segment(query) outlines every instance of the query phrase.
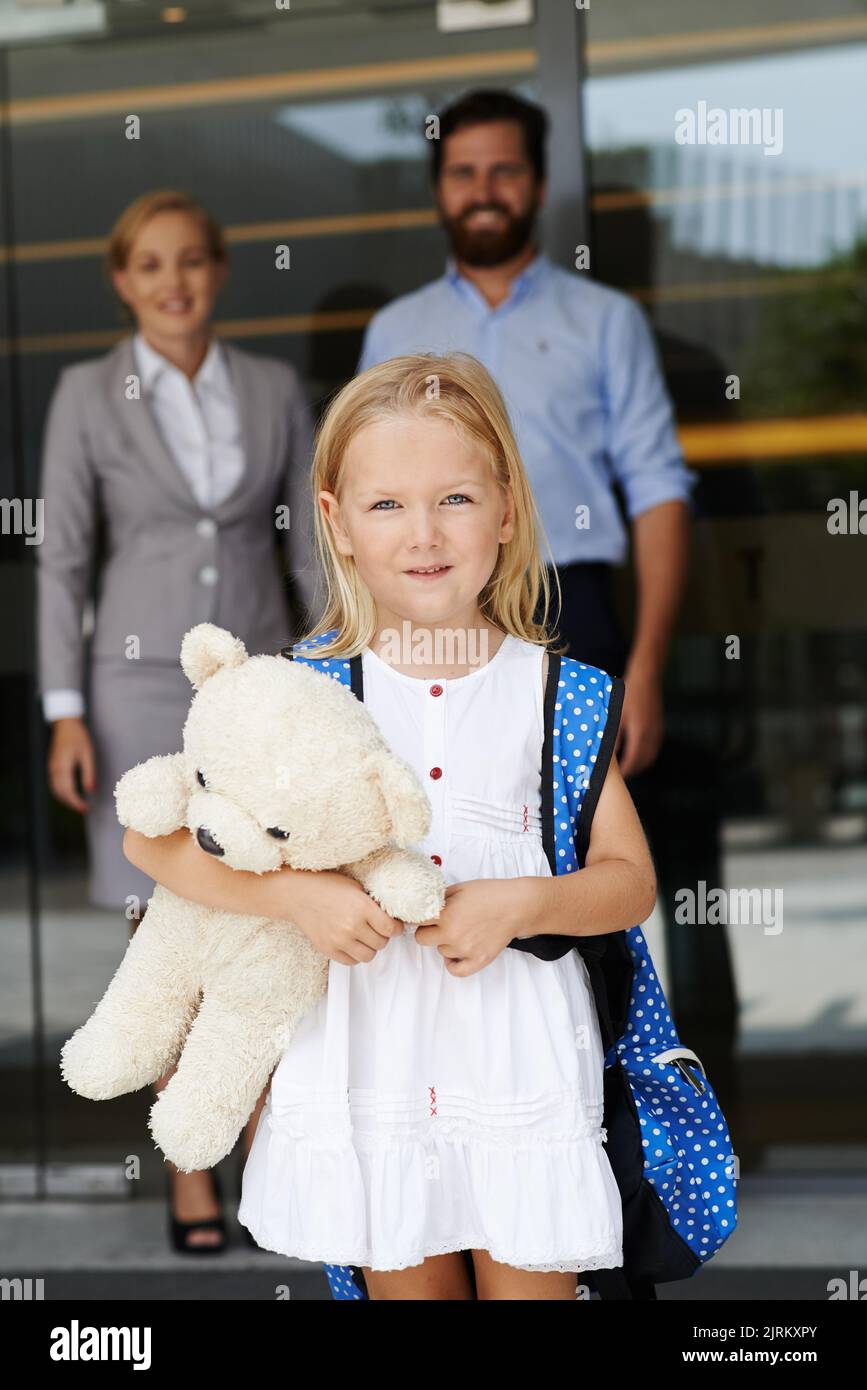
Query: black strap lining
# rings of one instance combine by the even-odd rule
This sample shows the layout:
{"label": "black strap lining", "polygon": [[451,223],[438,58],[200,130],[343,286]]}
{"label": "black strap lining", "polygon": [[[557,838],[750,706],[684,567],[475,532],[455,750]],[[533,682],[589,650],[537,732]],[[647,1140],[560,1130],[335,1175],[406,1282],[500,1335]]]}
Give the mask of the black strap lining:
{"label": "black strap lining", "polygon": [[561,668],[561,656],[556,653],[549,653],[549,662],[544,701],[544,732],[542,753],[541,808],[543,846],[553,877],[557,874],[553,808],[553,774],[552,770],[554,710]]}

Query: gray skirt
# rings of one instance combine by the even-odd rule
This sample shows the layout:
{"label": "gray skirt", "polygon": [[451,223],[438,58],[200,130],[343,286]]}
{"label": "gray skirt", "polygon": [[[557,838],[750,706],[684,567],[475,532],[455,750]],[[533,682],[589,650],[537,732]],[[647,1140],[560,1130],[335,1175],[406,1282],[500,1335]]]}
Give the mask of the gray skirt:
{"label": "gray skirt", "polygon": [[90,809],[84,816],[89,856],[88,897],[94,905],[110,908],[125,908],[131,895],[144,907],[154,888],[154,881],[126,859],[122,848],[124,829],[119,823],[113,794],[116,783],[129,768],[152,757],[182,751],[182,732],[194,691],[178,661],[168,662],[95,658],[90,663],[86,721],[95,749],[97,786],[90,798]]}

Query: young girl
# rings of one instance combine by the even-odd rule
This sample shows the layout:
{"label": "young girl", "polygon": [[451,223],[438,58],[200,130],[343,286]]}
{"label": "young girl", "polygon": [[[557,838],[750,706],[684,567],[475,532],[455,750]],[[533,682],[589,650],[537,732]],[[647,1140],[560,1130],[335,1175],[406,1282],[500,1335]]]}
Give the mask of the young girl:
{"label": "young girl", "polygon": [[258,879],[201,854],[183,830],[161,842],[127,839],[131,856],[178,893],[214,905],[292,919],[330,960],[327,994],[300,1025],[274,1073],[246,1168],[239,1218],[263,1247],[302,1259],[362,1267],[371,1299],[472,1299],[466,1252],[470,1252],[478,1299],[574,1299],[580,1271],[623,1265],[621,1198],[603,1143],[603,1048],[587,969],[577,949],[551,962],[508,944],[540,934],[596,935],[630,928],[650,915],[656,892],[652,861],[632,802],[613,757],[596,807],[583,871],[552,877],[541,834],[541,757],[548,632],[533,620],[542,588],[545,615],[549,597],[537,540],[540,523],[501,395],[485,369],[471,356],[394,358],[355,377],[333,400],[319,431],[313,471],[317,542],[328,584],[327,609],[305,654],[344,659],[361,652],[365,703],[392,749],[414,768],[432,803],[431,831],[419,847],[443,867],[448,896],[438,921],[412,927],[389,918],[348,876],[285,869]]}

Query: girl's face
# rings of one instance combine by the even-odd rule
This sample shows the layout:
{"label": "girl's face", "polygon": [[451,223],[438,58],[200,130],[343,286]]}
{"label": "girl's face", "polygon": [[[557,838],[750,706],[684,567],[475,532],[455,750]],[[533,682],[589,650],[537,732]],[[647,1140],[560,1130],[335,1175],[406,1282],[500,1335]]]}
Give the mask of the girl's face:
{"label": "girl's face", "polygon": [[[514,535],[514,504],[511,489],[501,490],[479,445],[464,441],[449,421],[434,415],[427,419],[409,415],[372,422],[354,434],[344,462],[343,499],[328,491],[319,492],[320,506],[331,525],[339,553],[353,556],[360,575],[376,601],[379,629],[407,620],[417,627],[479,628],[478,598],[497,562],[500,544]],[[444,566],[442,573],[428,578],[411,573],[414,569]]]}
{"label": "girl's face", "polygon": [[134,313],[138,327],[145,337],[156,342],[172,339],[196,339],[206,331],[217,293],[228,273],[225,263],[215,261],[209,253],[204,231],[197,219],[185,211],[158,212],[145,224],[132,244],[125,269],[111,272],[116,290]]}

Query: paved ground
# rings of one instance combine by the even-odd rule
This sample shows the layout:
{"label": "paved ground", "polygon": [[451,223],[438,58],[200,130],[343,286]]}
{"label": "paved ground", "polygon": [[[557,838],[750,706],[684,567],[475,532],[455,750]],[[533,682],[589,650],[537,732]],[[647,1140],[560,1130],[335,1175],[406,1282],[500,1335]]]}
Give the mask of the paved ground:
{"label": "paved ground", "polygon": [[[3,1203],[3,1274],[45,1279],[45,1299],[275,1299],[328,1299],[329,1292],[321,1267],[248,1248],[233,1220],[232,1246],[220,1256],[184,1257],[169,1251],[165,1230],[165,1206],[159,1199],[8,1201]],[[867,1180],[862,1149],[848,1155],[852,1168],[794,1172],[788,1167],[741,1179],[738,1229],[712,1263],[692,1280],[659,1287],[660,1299],[691,1300],[747,1299],[757,1301],[794,1298],[827,1302],[829,1279],[867,1271]],[[804,1162],[814,1162],[819,1154],[806,1152]],[[799,1155],[786,1151],[787,1164]]]}

